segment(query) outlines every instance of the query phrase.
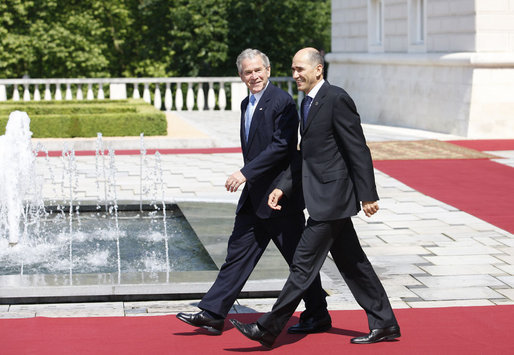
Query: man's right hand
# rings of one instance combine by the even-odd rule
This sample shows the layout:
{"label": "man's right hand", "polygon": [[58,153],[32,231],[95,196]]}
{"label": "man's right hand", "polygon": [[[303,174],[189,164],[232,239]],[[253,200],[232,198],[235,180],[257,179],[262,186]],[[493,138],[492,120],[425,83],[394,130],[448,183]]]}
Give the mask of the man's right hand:
{"label": "man's right hand", "polygon": [[280,200],[283,196],[284,194],[282,190],[278,189],[274,189],[270,194],[269,196],[268,203],[269,207],[275,210],[281,210],[282,206],[278,204]]}
{"label": "man's right hand", "polygon": [[228,177],[225,184],[227,191],[232,192],[236,192],[241,185],[246,182],[246,177],[242,174],[240,170],[238,170]]}

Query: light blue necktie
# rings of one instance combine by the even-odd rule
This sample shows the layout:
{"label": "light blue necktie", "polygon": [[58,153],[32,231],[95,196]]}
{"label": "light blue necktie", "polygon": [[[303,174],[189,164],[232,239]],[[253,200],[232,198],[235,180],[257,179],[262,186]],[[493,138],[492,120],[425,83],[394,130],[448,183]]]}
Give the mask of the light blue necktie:
{"label": "light blue necktie", "polygon": [[252,94],[251,93],[245,114],[245,138],[247,142],[252,118],[255,107],[256,97]]}

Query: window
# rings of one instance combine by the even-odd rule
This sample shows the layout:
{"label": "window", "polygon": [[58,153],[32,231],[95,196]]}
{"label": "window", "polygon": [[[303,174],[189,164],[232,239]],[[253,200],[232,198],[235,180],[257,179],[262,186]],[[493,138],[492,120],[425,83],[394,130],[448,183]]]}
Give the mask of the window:
{"label": "window", "polygon": [[409,0],[408,18],[409,26],[409,32],[408,36],[409,40],[409,52],[426,52],[426,39],[425,41],[426,33],[426,0]]}
{"label": "window", "polygon": [[368,0],[368,52],[383,52],[384,32],[384,25],[383,4],[383,0]]}

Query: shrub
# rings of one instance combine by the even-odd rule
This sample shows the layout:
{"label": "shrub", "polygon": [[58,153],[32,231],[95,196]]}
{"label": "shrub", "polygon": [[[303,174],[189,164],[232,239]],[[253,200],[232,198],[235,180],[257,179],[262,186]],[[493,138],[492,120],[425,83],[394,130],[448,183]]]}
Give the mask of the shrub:
{"label": "shrub", "polygon": [[84,137],[95,137],[99,131],[104,136],[138,136],[143,132],[145,136],[160,135],[165,135],[167,131],[167,123],[165,114],[142,100],[128,99],[130,100],[101,100],[81,101],[77,100],[63,101],[40,101],[18,102],[8,101],[0,103],[0,133],[4,134],[9,114],[13,111],[18,110],[27,112],[31,120],[30,128],[34,138],[61,138]]}

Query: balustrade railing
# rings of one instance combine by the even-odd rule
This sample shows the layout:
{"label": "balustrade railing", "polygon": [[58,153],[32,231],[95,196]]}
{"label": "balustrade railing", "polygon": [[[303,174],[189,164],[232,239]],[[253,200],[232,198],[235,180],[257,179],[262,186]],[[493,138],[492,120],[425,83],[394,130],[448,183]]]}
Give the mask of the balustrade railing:
{"label": "balustrade railing", "polygon": [[[231,110],[238,111],[240,101],[249,94],[246,87],[239,77],[195,77],[187,78],[172,77],[170,78],[85,78],[33,79],[29,78],[15,79],[0,79],[0,101],[30,101],[73,100],[114,99],[141,98],[159,109],[168,111],[175,110]],[[289,77],[272,77],[271,81],[288,92],[291,96],[295,97],[296,85],[293,85],[293,79]],[[303,92],[299,92],[296,97],[299,103],[303,97]]]}

